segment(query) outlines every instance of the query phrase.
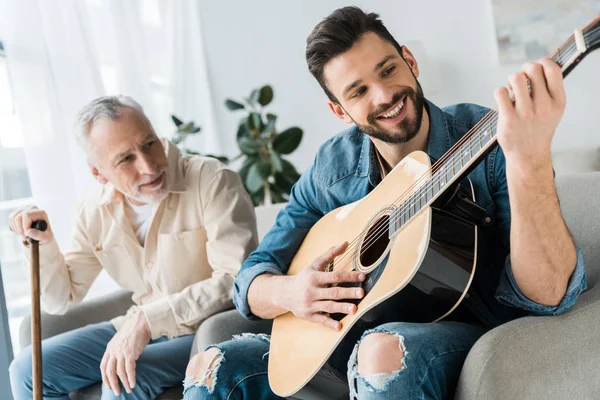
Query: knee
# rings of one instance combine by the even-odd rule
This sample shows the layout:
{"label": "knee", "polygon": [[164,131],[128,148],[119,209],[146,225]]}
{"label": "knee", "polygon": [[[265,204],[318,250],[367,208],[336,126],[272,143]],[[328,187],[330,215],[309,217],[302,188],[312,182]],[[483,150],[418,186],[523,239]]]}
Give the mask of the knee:
{"label": "knee", "polygon": [[31,347],[22,350],[12,361],[9,367],[9,373],[10,381],[13,393],[17,398],[21,397],[24,398],[31,397],[32,393],[32,358]]}
{"label": "knee", "polygon": [[16,383],[22,383],[26,384],[31,382],[32,378],[32,358],[31,347],[27,347],[20,352],[12,361],[9,367],[9,373],[11,381],[13,385]]}
{"label": "knee", "polygon": [[404,358],[406,353],[402,337],[394,334],[377,332],[373,332],[365,336],[358,345],[357,360],[358,373],[363,376],[378,374],[387,374],[404,369]]}
{"label": "knee", "polygon": [[222,351],[216,347],[212,347],[198,354],[191,359],[186,370],[186,384],[191,385],[200,386],[204,385],[208,389],[209,393],[213,392],[218,370],[223,359]]}

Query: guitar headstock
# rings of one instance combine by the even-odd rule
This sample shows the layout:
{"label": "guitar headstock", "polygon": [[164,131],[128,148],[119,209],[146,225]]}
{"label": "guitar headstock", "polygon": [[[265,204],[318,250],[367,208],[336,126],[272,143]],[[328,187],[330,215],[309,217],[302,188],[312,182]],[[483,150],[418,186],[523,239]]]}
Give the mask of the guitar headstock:
{"label": "guitar headstock", "polygon": [[592,51],[599,47],[600,47],[600,15],[599,15],[588,23],[582,30],[585,40],[587,45],[588,51]]}
{"label": "guitar headstock", "polygon": [[551,57],[562,67],[563,77],[566,77],[571,70],[586,56],[594,50],[600,47],[600,14],[582,28],[576,30],[563,45],[559,47]]}

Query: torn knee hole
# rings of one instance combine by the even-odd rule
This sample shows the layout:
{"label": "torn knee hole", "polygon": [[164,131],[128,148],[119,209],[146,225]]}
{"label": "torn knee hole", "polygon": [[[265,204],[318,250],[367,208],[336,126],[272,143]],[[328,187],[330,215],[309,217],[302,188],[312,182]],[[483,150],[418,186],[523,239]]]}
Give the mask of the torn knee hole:
{"label": "torn knee hole", "polygon": [[404,338],[396,333],[392,332],[374,332],[365,335],[358,345],[357,359],[358,371],[360,375],[388,374],[405,368],[405,360],[406,350],[404,344]]}
{"label": "torn knee hole", "polygon": [[360,381],[368,391],[379,393],[387,390],[388,386],[398,378],[401,371],[406,368],[406,356],[408,353],[404,345],[404,338],[400,335],[394,332],[375,329],[366,332],[361,339],[356,345],[348,362],[348,379],[350,386],[350,399],[358,399],[357,385]]}
{"label": "torn knee hole", "polygon": [[186,377],[184,382],[184,386],[187,387],[191,386],[206,387],[211,395],[217,382],[217,373],[220,366],[224,359],[222,350],[216,347],[212,347],[202,352],[201,369],[192,376]]}

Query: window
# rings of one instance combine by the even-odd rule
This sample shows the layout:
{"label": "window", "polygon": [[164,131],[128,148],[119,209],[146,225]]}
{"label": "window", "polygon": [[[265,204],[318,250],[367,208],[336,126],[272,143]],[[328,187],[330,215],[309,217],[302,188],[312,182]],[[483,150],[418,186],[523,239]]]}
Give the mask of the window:
{"label": "window", "polygon": [[24,205],[32,202],[31,191],[25,158],[21,128],[12,99],[8,68],[4,49],[0,41],[0,264],[1,270],[13,348],[16,354],[19,345],[18,336],[19,326],[24,316],[30,314],[30,293],[28,273],[23,262],[24,250],[19,238],[10,231],[8,225],[8,216],[14,210]]}

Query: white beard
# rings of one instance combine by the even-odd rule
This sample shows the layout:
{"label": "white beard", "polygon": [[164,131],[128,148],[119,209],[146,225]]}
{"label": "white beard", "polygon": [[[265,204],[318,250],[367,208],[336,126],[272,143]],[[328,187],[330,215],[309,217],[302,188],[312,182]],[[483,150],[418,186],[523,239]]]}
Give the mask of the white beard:
{"label": "white beard", "polygon": [[164,178],[163,187],[151,194],[143,194],[139,188],[136,191],[136,193],[126,193],[125,196],[138,202],[146,204],[158,204],[168,196],[169,190],[169,184],[168,175],[169,174],[165,173]]}

